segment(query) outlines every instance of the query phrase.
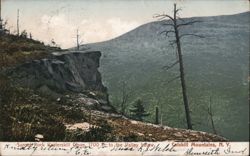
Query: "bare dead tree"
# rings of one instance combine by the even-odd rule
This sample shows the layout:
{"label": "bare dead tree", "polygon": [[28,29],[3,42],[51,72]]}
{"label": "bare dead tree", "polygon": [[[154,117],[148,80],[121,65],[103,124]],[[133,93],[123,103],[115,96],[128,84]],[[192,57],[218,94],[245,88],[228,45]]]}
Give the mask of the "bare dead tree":
{"label": "bare dead tree", "polygon": [[84,38],[83,40],[84,36],[84,33],[80,33],[82,32],[78,30],[80,29],[77,29],[76,34],[77,35],[72,38],[76,39],[76,48],[75,48],[77,51],[82,50],[80,51],[85,51],[91,49],[91,48],[86,46],[85,44],[84,46]]}
{"label": "bare dead tree", "polygon": [[128,100],[129,96],[129,93],[126,88],[126,83],[124,80],[122,83],[121,89],[122,93],[121,100],[121,114],[124,115],[125,115],[126,107],[127,107],[126,104]]}
{"label": "bare dead tree", "polygon": [[32,35],[33,34],[29,33],[29,38],[32,39],[33,39]]}
{"label": "bare dead tree", "polygon": [[154,103],[155,102],[156,102],[155,105],[155,110],[156,108],[155,113],[155,118],[156,116],[155,120],[155,123],[160,124],[162,127],[163,123],[163,114],[164,114],[162,110],[163,105],[161,101],[161,96],[158,91],[158,87],[156,86],[155,90],[154,88],[155,91],[151,93],[155,99]]}
{"label": "bare dead tree", "polygon": [[212,99],[210,95],[208,110],[207,108],[208,112],[208,114],[210,118],[211,123],[213,131],[214,134],[218,134],[217,133],[214,122],[213,118],[212,105]]}
{"label": "bare dead tree", "polygon": [[[201,22],[196,20],[186,22],[182,19],[178,17],[178,12],[182,10],[181,9],[177,9],[176,6],[176,4],[174,4],[174,15],[172,16],[165,14],[156,15],[155,18],[157,18],[161,21],[164,22],[163,26],[170,28],[161,32],[160,34],[164,34],[167,37],[171,37],[168,35],[172,34],[175,39],[170,41],[170,45],[173,46],[175,45],[177,52],[178,60],[172,64],[168,66],[164,67],[167,71],[168,70],[172,68],[176,65],[179,64],[179,66],[180,76],[176,77],[171,80],[171,82],[177,79],[178,78],[180,78],[182,90],[183,98],[183,104],[184,102],[186,116],[187,124],[188,129],[192,129],[192,124],[190,114],[189,104],[187,94],[186,84],[185,80],[184,67],[182,52],[181,43],[181,39],[184,37],[189,36],[193,36],[202,38],[204,36],[195,35],[197,34],[188,33],[184,34],[180,34],[180,29],[183,27],[192,25],[196,23]],[[170,22],[166,21],[169,20]]]}
{"label": "bare dead tree", "polygon": [[3,28],[2,19],[1,13],[2,11],[2,7],[1,2],[2,4],[1,0],[0,1],[0,32]]}
{"label": "bare dead tree", "polygon": [[17,34],[19,37],[19,8],[17,11]]}
{"label": "bare dead tree", "polygon": [[77,47],[78,52],[80,48],[79,39],[79,35],[80,37],[79,32],[79,30],[77,28],[76,40],[77,44],[76,42],[77,46]]}
{"label": "bare dead tree", "polygon": [[159,109],[157,105],[155,108],[155,124],[157,124],[158,126],[159,122]]}

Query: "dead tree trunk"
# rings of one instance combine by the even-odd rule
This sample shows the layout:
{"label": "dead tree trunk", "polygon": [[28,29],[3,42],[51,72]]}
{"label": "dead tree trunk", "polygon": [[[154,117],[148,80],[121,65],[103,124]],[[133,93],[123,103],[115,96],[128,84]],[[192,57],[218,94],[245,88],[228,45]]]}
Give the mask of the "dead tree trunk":
{"label": "dead tree trunk", "polygon": [[2,13],[2,9],[1,2],[2,4],[1,0],[0,1],[0,32],[3,28],[2,19],[1,11]]}
{"label": "dead tree trunk", "polygon": [[79,41],[79,32],[77,28],[77,36],[76,34],[77,44],[76,42],[77,46],[77,47],[78,52],[80,48]]}
{"label": "dead tree trunk", "polygon": [[[180,78],[182,91],[183,101],[185,109],[186,118],[187,124],[188,129],[192,129],[192,125],[190,113],[188,98],[187,93],[185,78],[184,70],[184,66],[182,53],[181,44],[181,38],[187,36],[194,36],[204,38],[201,36],[190,33],[183,34],[179,34],[179,29],[182,27],[191,25],[195,23],[200,22],[195,20],[187,22],[183,22],[185,20],[181,20],[182,22],[180,22],[179,17],[177,17],[178,12],[182,9],[176,9],[176,4],[174,4],[174,16],[172,16],[165,14],[157,15],[154,17],[159,18],[164,22],[163,25],[169,27],[173,28],[169,30],[162,31],[161,34],[164,33],[168,38],[169,36],[169,34],[174,34],[174,40],[172,40],[170,44],[173,46],[174,45],[176,45],[178,60],[169,66],[166,66],[166,70],[168,70],[173,67],[177,64],[179,64],[179,66],[180,76],[178,76],[171,80],[170,82],[177,79],[178,78]],[[166,19],[170,19],[170,24],[169,21],[166,21]]]}
{"label": "dead tree trunk", "polygon": [[213,118],[212,105],[212,99],[210,95],[210,97],[208,109],[208,113],[210,118],[213,131],[214,134],[218,134],[217,133],[214,122]]}
{"label": "dead tree trunk", "polygon": [[183,96],[183,100],[185,108],[186,117],[188,129],[192,129],[192,125],[191,120],[189,106],[187,95],[185,79],[184,72],[184,68],[182,56],[181,45],[179,34],[178,28],[177,25],[176,12],[177,14],[176,5],[175,3],[174,5],[174,28],[176,40],[177,51],[179,60],[179,66],[181,82],[182,92]]}
{"label": "dead tree trunk", "polygon": [[127,85],[125,81],[123,81],[122,84],[122,88],[121,89],[122,93],[121,102],[121,112],[119,112],[123,115],[125,115],[126,111],[126,107],[128,106],[126,106],[129,96],[129,92],[127,90],[126,85]]}
{"label": "dead tree trunk", "polygon": [[19,8],[17,11],[17,34],[19,37],[20,32],[19,31]]}
{"label": "dead tree trunk", "polygon": [[155,124],[157,124],[158,126],[159,122],[159,110],[157,105],[155,108]]}

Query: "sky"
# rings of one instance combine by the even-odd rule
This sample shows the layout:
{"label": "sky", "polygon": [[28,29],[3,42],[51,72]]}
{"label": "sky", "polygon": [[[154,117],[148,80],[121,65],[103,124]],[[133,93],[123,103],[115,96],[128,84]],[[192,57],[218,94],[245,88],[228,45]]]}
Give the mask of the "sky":
{"label": "sky", "polygon": [[2,18],[8,21],[7,29],[10,29],[11,33],[16,33],[17,10],[19,9],[20,13],[20,31],[26,30],[27,32],[32,34],[33,38],[44,42],[49,45],[53,39],[61,48],[68,48],[76,45],[76,34],[78,28],[79,30],[80,39],[82,44],[105,41],[119,36],[143,24],[154,21],[153,15],[164,13],[172,14],[173,4],[177,2],[177,7],[182,8],[181,17],[206,16],[227,15],[249,11],[249,0],[2,0]]}

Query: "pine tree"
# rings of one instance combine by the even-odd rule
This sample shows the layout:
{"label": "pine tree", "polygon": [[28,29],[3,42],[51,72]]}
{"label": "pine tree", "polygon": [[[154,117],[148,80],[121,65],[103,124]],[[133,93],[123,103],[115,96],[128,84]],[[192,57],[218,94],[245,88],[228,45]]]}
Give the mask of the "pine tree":
{"label": "pine tree", "polygon": [[139,99],[134,103],[134,107],[133,105],[134,108],[130,109],[130,111],[132,114],[132,118],[139,121],[143,121],[143,118],[149,115],[150,114],[146,112],[142,101],[143,100]]}

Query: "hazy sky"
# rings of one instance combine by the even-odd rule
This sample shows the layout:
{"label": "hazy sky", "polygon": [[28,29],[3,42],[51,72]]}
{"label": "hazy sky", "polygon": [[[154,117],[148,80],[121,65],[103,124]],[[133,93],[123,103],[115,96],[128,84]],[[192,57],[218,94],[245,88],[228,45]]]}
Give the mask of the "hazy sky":
{"label": "hazy sky", "polygon": [[26,30],[32,33],[33,37],[48,43],[53,39],[62,47],[65,48],[75,46],[76,34],[76,30],[79,29],[82,42],[85,43],[98,42],[111,39],[131,30],[145,23],[154,21],[153,15],[159,13],[167,13],[171,14],[173,7],[173,3],[182,8],[181,16],[185,17],[198,16],[208,16],[232,14],[249,11],[249,0],[2,0],[2,14],[3,18],[8,20],[8,27],[12,32],[16,32],[16,19],[17,9],[20,9],[20,22],[21,30]]}

